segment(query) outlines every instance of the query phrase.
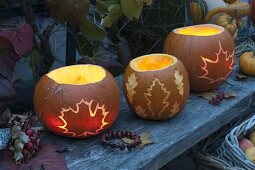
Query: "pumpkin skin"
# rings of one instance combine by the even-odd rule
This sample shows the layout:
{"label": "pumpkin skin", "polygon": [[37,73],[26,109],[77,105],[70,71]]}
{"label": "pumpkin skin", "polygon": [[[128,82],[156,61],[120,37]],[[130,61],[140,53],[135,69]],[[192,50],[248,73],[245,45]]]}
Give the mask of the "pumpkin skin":
{"label": "pumpkin skin", "polygon": [[255,57],[253,53],[254,52],[246,52],[240,56],[239,67],[240,71],[248,75],[250,75],[255,76]]}
{"label": "pumpkin skin", "polygon": [[193,24],[197,25],[198,24],[202,24],[207,13],[207,8],[208,10],[207,3],[203,0],[193,0],[190,2],[189,9],[190,13],[193,23]]}
{"label": "pumpkin skin", "polygon": [[235,45],[233,37],[226,31],[223,27],[211,24],[203,24],[205,25],[200,25],[185,27],[173,30],[167,37],[164,44],[164,52],[169,54],[175,56],[182,61],[188,72],[189,76],[190,86],[192,91],[207,91],[217,89],[227,78],[232,72],[235,60]]}
{"label": "pumpkin skin", "polygon": [[[166,54],[151,54],[136,58],[131,61],[127,67],[125,71],[123,83],[124,94],[128,104],[132,111],[136,113],[140,117],[145,119],[154,120],[165,120],[173,117],[184,108],[189,95],[189,85],[188,76],[186,70],[181,61],[174,57]],[[153,68],[154,64],[159,63],[165,59],[171,59],[172,64],[168,64],[158,68]],[[142,68],[144,69],[139,69],[138,65],[139,61]]]}
{"label": "pumpkin skin", "polygon": [[[36,87],[33,101],[34,105],[34,109],[41,123],[50,131],[61,136],[77,138],[85,138],[96,135],[104,131],[112,125],[117,117],[120,104],[120,98],[117,83],[110,73],[101,67],[94,65],[76,65],[74,66],[69,66],[54,70],[48,74],[45,75],[41,78]],[[56,80],[61,76],[63,80],[68,77],[74,78],[70,83],[65,81],[60,83]],[[82,83],[74,83],[72,82],[84,78],[89,80],[93,78],[92,82]],[[92,77],[88,76],[92,73]],[[97,81],[97,76],[100,77]],[[93,71],[99,71],[97,72],[93,73]],[[80,69],[82,71],[76,71]]]}

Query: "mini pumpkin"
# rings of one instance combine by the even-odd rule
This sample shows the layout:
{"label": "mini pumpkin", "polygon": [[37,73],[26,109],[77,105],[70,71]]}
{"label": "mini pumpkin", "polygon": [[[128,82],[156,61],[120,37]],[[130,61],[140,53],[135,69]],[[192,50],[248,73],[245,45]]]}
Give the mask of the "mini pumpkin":
{"label": "mini pumpkin", "polygon": [[227,30],[220,26],[212,24],[205,24],[201,25],[197,25],[186,27],[179,28],[174,30],[170,32],[165,41],[164,46],[164,53],[166,53],[175,56],[182,61],[187,70],[189,74],[190,87],[192,91],[207,91],[217,89],[227,78],[233,70],[234,65],[235,61],[235,45],[233,37],[229,33]]}
{"label": "mini pumpkin", "polygon": [[52,71],[41,78],[36,87],[33,101],[34,105],[34,109],[40,121],[46,128],[52,132],[62,136],[78,138],[84,138],[96,135],[104,131],[111,126],[117,117],[120,104],[120,98],[117,84],[112,75],[100,66],[92,65],[75,65],[60,68]]}
{"label": "mini pumpkin", "polygon": [[223,27],[235,38],[237,35],[238,28],[237,24],[237,20],[233,17],[229,16],[231,15],[224,14],[220,14],[222,15],[219,15],[216,19],[215,23],[218,25],[222,26]]}
{"label": "mini pumpkin", "polygon": [[250,75],[255,76],[255,57],[253,52],[246,52],[240,56],[239,67],[240,71],[248,75]]}
{"label": "mini pumpkin", "polygon": [[123,84],[124,94],[126,98],[128,104],[133,111],[140,117],[145,119],[156,120],[165,120],[171,118],[183,109],[187,101],[189,94],[189,85],[188,76],[186,70],[181,61],[174,57],[170,55],[164,54],[150,54],[133,59],[129,64],[126,69],[124,76]]}

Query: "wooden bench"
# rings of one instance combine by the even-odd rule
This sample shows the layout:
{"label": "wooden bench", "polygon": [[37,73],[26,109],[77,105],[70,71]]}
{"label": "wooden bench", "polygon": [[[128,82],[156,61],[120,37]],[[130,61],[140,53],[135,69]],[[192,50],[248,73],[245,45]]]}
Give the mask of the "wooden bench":
{"label": "wooden bench", "polygon": [[47,142],[56,142],[64,145],[68,147],[70,151],[65,154],[66,161],[69,169],[77,170],[92,169],[149,169],[158,169],[209,135],[239,116],[255,111],[255,78],[250,78],[242,82],[234,80],[234,72],[222,87],[219,89],[225,92],[232,91],[237,92],[237,97],[233,99],[225,100],[218,106],[211,105],[205,100],[199,97],[194,93],[191,93],[189,100],[184,110],[171,120],[165,121],[149,121],[138,118],[129,108],[123,95],[122,88],[122,82],[123,76],[116,77],[121,93],[121,105],[118,118],[110,130],[121,130],[125,129],[134,131],[140,134],[147,131],[151,133],[151,138],[156,144],[149,145],[141,149],[135,149],[131,151],[121,151],[117,149],[113,149],[104,146],[100,143],[101,135],[88,139],[80,140],[60,137],[49,133],[45,135],[43,140]]}

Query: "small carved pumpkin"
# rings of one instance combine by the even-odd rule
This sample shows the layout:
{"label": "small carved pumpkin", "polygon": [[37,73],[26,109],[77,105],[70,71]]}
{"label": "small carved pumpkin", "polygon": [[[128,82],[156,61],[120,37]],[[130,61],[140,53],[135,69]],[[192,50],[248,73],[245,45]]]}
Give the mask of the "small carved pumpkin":
{"label": "small carved pumpkin", "polygon": [[110,127],[117,117],[120,104],[120,98],[117,84],[112,75],[100,66],[92,65],[76,65],[59,68],[43,76],[38,83],[35,90],[33,102],[34,102],[34,109],[41,123],[49,130],[59,135],[64,136],[78,138],[84,138],[96,135]]}
{"label": "small carved pumpkin", "polygon": [[170,118],[174,116],[182,110],[188,98],[189,94],[189,87],[188,76],[186,70],[180,60],[172,56],[165,54],[150,54],[133,59],[129,64],[126,69],[124,76],[123,86],[124,92],[127,102],[130,107],[139,117],[147,119],[158,120],[165,120]]}
{"label": "small carved pumpkin", "polygon": [[187,70],[189,74],[189,78],[191,90],[196,91],[206,91],[213,90],[219,87],[227,78],[231,73],[233,69],[235,60],[235,45],[233,37],[226,31],[223,27],[211,24],[205,24],[203,25],[197,25],[186,27],[176,29],[171,32],[166,39],[164,45],[164,52],[174,56],[181,60]]}
{"label": "small carved pumpkin", "polygon": [[240,56],[239,67],[240,71],[248,75],[250,75],[255,76],[255,57],[253,52],[246,52]]}
{"label": "small carved pumpkin", "polygon": [[237,24],[237,20],[233,17],[229,16],[231,15],[224,14],[220,14],[222,15],[219,15],[216,19],[215,23],[218,25],[222,26],[223,27],[235,38],[237,35],[238,28]]}

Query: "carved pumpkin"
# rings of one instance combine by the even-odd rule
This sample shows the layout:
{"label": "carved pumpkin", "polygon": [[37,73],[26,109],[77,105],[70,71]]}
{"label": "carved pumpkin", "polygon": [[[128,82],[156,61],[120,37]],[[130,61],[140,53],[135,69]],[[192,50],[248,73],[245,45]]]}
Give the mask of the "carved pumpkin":
{"label": "carved pumpkin", "polygon": [[46,128],[52,132],[62,136],[78,138],[84,138],[96,135],[110,127],[117,117],[120,104],[120,98],[117,84],[112,75],[100,66],[92,65],[76,65],[59,68],[43,76],[38,83],[35,90],[33,102],[34,102],[34,109],[40,121]]}
{"label": "carved pumpkin", "polygon": [[246,52],[240,56],[239,67],[240,71],[248,75],[250,75],[255,76],[255,57],[253,52]]}
{"label": "carved pumpkin", "polygon": [[211,24],[205,24],[203,25],[198,25],[186,27],[181,28],[173,30],[168,36],[165,41],[164,46],[164,52],[175,56],[182,61],[187,70],[189,74],[189,78],[191,90],[196,91],[204,91],[213,90],[223,83],[232,72],[235,60],[235,44],[233,38],[223,27]]}
{"label": "carved pumpkin", "polygon": [[130,107],[139,117],[147,119],[156,120],[165,120],[170,118],[174,116],[182,110],[188,98],[189,94],[189,87],[188,76],[186,70],[181,61],[174,57],[166,54],[150,54],[133,59],[129,64],[126,69],[124,76],[123,84],[124,94],[128,103]]}

